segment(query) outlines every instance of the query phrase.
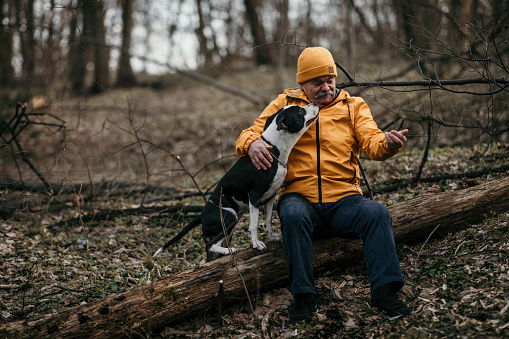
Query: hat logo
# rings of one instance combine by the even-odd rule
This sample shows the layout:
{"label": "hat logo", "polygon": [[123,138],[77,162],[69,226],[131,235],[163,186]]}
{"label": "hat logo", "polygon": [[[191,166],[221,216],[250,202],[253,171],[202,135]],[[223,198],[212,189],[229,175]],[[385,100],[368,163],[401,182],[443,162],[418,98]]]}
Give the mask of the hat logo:
{"label": "hat logo", "polygon": [[334,73],[334,71],[333,67],[329,67],[329,69],[328,67],[329,73]]}

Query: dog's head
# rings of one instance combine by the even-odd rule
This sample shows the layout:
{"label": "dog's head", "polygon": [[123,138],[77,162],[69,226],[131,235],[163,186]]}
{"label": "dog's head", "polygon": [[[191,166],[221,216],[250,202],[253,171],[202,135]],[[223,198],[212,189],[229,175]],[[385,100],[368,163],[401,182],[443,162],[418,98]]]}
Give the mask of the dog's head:
{"label": "dog's head", "polygon": [[319,108],[315,102],[306,106],[302,107],[294,105],[285,106],[273,115],[268,118],[265,125],[265,129],[275,120],[276,128],[278,131],[285,130],[291,133],[297,133],[307,129],[318,117]]}

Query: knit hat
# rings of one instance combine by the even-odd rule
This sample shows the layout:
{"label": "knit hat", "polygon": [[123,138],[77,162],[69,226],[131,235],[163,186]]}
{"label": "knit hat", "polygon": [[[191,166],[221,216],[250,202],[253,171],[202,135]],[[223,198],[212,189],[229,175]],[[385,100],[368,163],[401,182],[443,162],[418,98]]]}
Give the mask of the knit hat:
{"label": "knit hat", "polygon": [[297,83],[300,84],[319,77],[326,76],[337,76],[336,66],[335,65],[334,60],[330,52],[326,49],[322,47],[312,47],[304,49],[304,50],[299,57],[297,65]]}

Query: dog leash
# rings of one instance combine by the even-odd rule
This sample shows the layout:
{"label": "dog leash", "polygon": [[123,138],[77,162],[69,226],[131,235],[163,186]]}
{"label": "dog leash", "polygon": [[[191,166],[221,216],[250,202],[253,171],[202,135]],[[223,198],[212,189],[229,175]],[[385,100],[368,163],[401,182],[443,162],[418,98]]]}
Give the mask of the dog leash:
{"label": "dog leash", "polygon": [[[267,150],[273,158],[275,158],[279,164],[280,163],[284,168],[287,168],[287,164],[282,162],[279,158],[274,155],[271,151],[267,149]],[[264,138],[263,135],[261,137],[263,141],[272,146],[274,146]]]}

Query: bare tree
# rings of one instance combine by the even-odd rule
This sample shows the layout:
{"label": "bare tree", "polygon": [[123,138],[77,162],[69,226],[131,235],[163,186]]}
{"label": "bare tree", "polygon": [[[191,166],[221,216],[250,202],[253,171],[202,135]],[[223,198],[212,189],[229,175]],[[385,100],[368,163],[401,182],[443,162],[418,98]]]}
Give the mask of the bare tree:
{"label": "bare tree", "polygon": [[415,21],[415,2],[413,5],[410,1],[402,0],[392,0],[392,4],[396,15],[398,30],[401,34],[400,38],[403,40],[408,41],[412,40],[417,41],[417,36],[414,27],[411,22],[414,18]]}
{"label": "bare tree", "polygon": [[[70,32],[69,37],[69,43],[70,49],[67,58],[70,66],[69,79],[71,90],[75,92],[79,92],[83,90],[85,82],[86,70],[86,63],[88,59],[86,55],[87,51],[81,43],[81,38],[85,37],[90,33],[85,33],[82,35],[82,31],[78,25],[81,21],[88,24],[88,19],[86,22],[83,18],[83,9],[79,8],[74,10],[72,13],[72,19],[70,20],[69,27]],[[83,24],[83,30],[90,29]]]}
{"label": "bare tree", "polygon": [[[275,38],[283,41],[289,32],[289,25],[290,27],[288,16],[289,9],[289,5],[288,0],[276,0],[276,8],[279,15],[275,34]],[[288,64],[288,60],[289,52],[287,48],[279,48],[278,59],[278,64],[279,86],[281,90],[287,88],[285,76],[286,68]]]}
{"label": "bare tree", "polygon": [[[70,74],[70,80],[72,83],[72,89],[79,92],[87,90],[85,81],[88,70],[93,66],[93,82],[89,90],[91,93],[99,93],[109,86],[109,47],[106,45],[105,38],[106,31],[104,23],[104,7],[103,2],[87,2],[83,3],[80,7],[72,9],[73,17],[71,21],[71,36],[70,43],[74,42],[75,36],[79,35],[78,43],[71,46],[72,50],[69,55],[72,68]],[[82,18],[82,28],[79,27],[80,23],[79,18]]]}
{"label": "bare tree", "polygon": [[8,86],[12,83],[14,75],[14,70],[11,63],[12,57],[12,33],[9,29],[10,15],[9,13],[11,9],[12,1],[9,5],[9,0],[0,0],[0,86],[4,87]]}
{"label": "bare tree", "polygon": [[260,8],[258,0],[244,0],[244,3],[246,11],[246,19],[250,26],[253,39],[254,48],[255,60],[257,65],[261,65],[272,64],[273,60],[271,55],[269,46],[266,40],[265,30],[261,21],[259,12]]}
{"label": "bare tree", "polygon": [[133,5],[136,0],[119,0],[122,7],[122,20],[123,24],[122,37],[122,45],[119,62],[118,73],[117,86],[128,87],[133,86],[136,82],[130,61],[131,56],[130,52],[131,44],[131,34],[133,26],[133,20],[132,16],[133,12]]}
{"label": "bare tree", "polygon": [[16,19],[20,34],[21,52],[23,58],[22,75],[22,79],[25,81],[33,81],[33,79],[35,68],[35,63],[36,43],[34,35],[34,29],[35,25],[34,20],[34,0],[16,1]]}
{"label": "bare tree", "polygon": [[[214,62],[213,59],[213,50],[209,46],[210,41],[207,37],[205,33],[206,28],[210,29],[210,21],[204,16],[206,15],[204,11],[205,4],[203,0],[196,0],[196,4],[199,24],[195,31],[197,37],[199,42],[199,53],[204,60],[203,65],[204,68],[208,69],[212,67]],[[211,45],[215,45],[213,41]],[[210,13],[210,6],[209,11]]]}
{"label": "bare tree", "polygon": [[92,22],[93,28],[92,32],[94,45],[93,44],[94,54],[94,79],[93,84],[90,90],[93,93],[99,93],[109,86],[110,79],[109,78],[109,48],[106,44],[105,38],[106,32],[104,21],[104,5],[102,1],[98,1],[85,6],[87,15],[89,15]]}

